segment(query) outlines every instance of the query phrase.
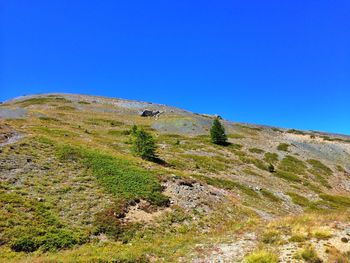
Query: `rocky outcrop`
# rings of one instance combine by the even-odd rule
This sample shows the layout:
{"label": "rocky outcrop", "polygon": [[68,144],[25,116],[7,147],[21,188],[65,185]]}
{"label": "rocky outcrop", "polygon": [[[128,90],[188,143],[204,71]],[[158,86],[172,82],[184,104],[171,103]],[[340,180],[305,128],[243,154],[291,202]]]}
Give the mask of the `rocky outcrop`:
{"label": "rocky outcrop", "polygon": [[155,111],[146,109],[144,110],[140,113],[141,118],[142,117],[158,117],[162,112],[163,114],[163,112],[156,110],[158,111]]}

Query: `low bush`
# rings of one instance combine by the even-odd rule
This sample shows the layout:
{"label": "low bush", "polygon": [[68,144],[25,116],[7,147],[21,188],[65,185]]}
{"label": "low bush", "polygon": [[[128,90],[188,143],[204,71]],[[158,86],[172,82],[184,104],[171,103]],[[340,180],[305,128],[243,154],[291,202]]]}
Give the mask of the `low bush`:
{"label": "low bush", "polygon": [[23,236],[19,237],[12,242],[10,246],[13,251],[20,252],[33,252],[39,249],[42,251],[55,251],[59,250],[73,247],[74,245],[81,244],[87,241],[87,237],[81,233],[77,232],[74,233],[72,230],[53,228],[49,228],[47,229],[43,229],[39,231],[32,231],[32,233],[23,234]]}
{"label": "low bush", "polygon": [[252,253],[246,257],[245,256],[244,262],[247,263],[277,263],[278,261],[278,256],[275,254],[271,252],[263,250],[261,250]]}
{"label": "low bush", "polygon": [[144,199],[156,205],[165,206],[169,203],[169,199],[163,195],[161,186],[156,177],[150,172],[139,167],[128,161],[105,154],[100,153],[96,151],[64,145],[58,148],[58,155],[62,161],[67,161],[76,160],[82,162],[86,168],[91,170],[92,174],[97,178],[97,180],[106,190],[117,198],[124,198],[125,200],[138,199]]}
{"label": "low bush", "polygon": [[263,232],[262,238],[263,239],[261,239],[263,243],[268,244],[273,244],[277,243],[280,239],[280,234],[279,232],[274,230],[269,230],[271,231],[268,231],[264,233]]}
{"label": "low bush", "polygon": [[153,136],[142,128],[137,128],[136,126],[136,131],[134,127],[130,134],[132,135],[132,145],[131,149],[133,153],[142,158],[146,160],[152,160],[150,161],[157,159],[156,150],[156,145]]}
{"label": "low bush", "polygon": [[315,250],[312,246],[308,246],[299,251],[296,257],[305,260],[306,262],[313,263],[322,263],[322,261],[318,256]]}
{"label": "low bush", "polygon": [[281,143],[277,146],[277,150],[282,151],[286,151],[287,153],[290,145],[286,143]]}
{"label": "low bush", "polygon": [[297,175],[301,175],[305,174],[307,168],[304,162],[300,160],[295,157],[288,155],[281,161],[281,162],[278,167],[280,170],[285,171],[291,173],[293,173]]}
{"label": "low bush", "polygon": [[300,177],[293,173],[288,172],[280,170],[278,170],[272,174],[280,178],[284,179],[288,181],[295,182],[301,182],[301,181]]}
{"label": "low bush", "polygon": [[321,162],[318,160],[310,159],[307,161],[310,165],[311,163],[312,169],[309,171],[313,174],[316,175],[322,174],[320,175],[330,176],[334,173],[333,172],[329,167],[325,165]]}
{"label": "low bush", "polygon": [[274,164],[278,162],[278,154],[269,152],[267,152],[266,154],[265,152],[264,159],[264,160],[268,163]]}

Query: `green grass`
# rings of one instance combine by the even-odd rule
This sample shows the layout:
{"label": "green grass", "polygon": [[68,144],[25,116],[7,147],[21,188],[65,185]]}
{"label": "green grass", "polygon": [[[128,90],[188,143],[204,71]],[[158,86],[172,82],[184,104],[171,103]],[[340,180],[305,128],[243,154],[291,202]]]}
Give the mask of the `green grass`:
{"label": "green grass", "polygon": [[296,258],[302,259],[306,262],[311,263],[318,263],[322,262],[318,256],[315,250],[312,246],[307,246],[305,247],[297,253]]}
{"label": "green grass", "polygon": [[241,139],[245,138],[242,134],[234,133],[232,134],[227,134],[227,137],[233,139]]}
{"label": "green grass", "polygon": [[279,231],[273,230],[269,230],[265,232],[264,232],[261,238],[261,241],[266,244],[275,244],[281,240],[281,233]]}
{"label": "green grass", "polygon": [[275,202],[281,202],[281,199],[279,198],[271,192],[265,189],[262,189],[261,191],[262,195],[270,200],[270,201]]}
{"label": "green grass", "polygon": [[118,136],[125,136],[130,135],[130,130],[109,130],[108,133],[109,135]]}
{"label": "green grass", "polygon": [[264,150],[257,148],[251,148],[248,150],[252,153],[260,154],[264,153]]}
{"label": "green grass", "polygon": [[91,125],[101,126],[106,125],[112,126],[110,127],[120,126],[124,125],[124,123],[119,121],[110,119],[96,118],[91,118],[89,119],[88,120],[84,122]]}
{"label": "green grass", "polygon": [[0,211],[0,231],[2,234],[0,240],[2,244],[9,244],[14,251],[21,252],[32,252],[37,250],[46,251],[53,251],[64,248],[69,248],[77,244],[81,244],[87,241],[87,234],[62,223],[60,220],[52,211],[53,205],[47,202],[40,202],[34,199],[29,198],[18,192],[8,193],[4,188],[0,187],[0,204],[2,208]]}
{"label": "green grass", "polygon": [[129,200],[134,199],[145,199],[156,205],[166,205],[168,202],[168,198],[161,193],[162,189],[156,177],[152,173],[137,166],[126,160],[120,159],[92,150],[65,145],[58,148],[58,155],[61,160],[69,162],[72,161],[81,161],[86,168],[91,170],[91,171],[98,181],[106,190],[117,198]]}
{"label": "green grass", "polygon": [[244,260],[245,263],[278,263],[278,256],[275,254],[271,252],[264,250],[261,250],[254,252],[247,256]]}
{"label": "green grass", "polygon": [[325,201],[331,204],[336,207],[340,208],[345,207],[345,208],[350,206],[350,197],[342,196],[338,195],[320,194],[319,196]]}
{"label": "green grass", "polygon": [[290,145],[290,144],[285,143],[281,143],[277,146],[277,150],[282,151],[288,152]]}
{"label": "green grass", "polygon": [[[185,165],[184,167],[188,166],[189,165],[193,167],[191,168],[199,169],[204,171],[215,172],[222,171],[226,170],[229,166],[229,162],[226,158],[219,156],[202,156],[191,154],[181,154],[182,160],[180,161],[180,165]],[[176,163],[172,163],[175,164],[176,166]]]}
{"label": "green grass", "polygon": [[40,97],[38,98],[32,98],[25,100],[16,102],[16,104],[18,104],[24,107],[32,105],[41,105],[51,103],[61,102],[65,103],[69,103],[72,102],[64,98],[60,97],[52,98],[54,97]]}
{"label": "green grass", "polygon": [[274,164],[277,163],[279,159],[278,158],[278,154],[276,153],[266,152],[264,156],[264,160],[268,163]]}
{"label": "green grass", "polygon": [[293,173],[285,171],[279,170],[278,170],[274,173],[273,174],[274,176],[284,179],[288,181],[295,182],[301,182],[301,178],[297,175]]}
{"label": "green grass", "polygon": [[38,118],[43,121],[54,122],[59,122],[61,121],[56,118],[45,116],[40,117]]}
{"label": "green grass", "polygon": [[65,129],[51,128],[44,126],[38,126],[32,128],[34,132],[45,135],[48,135],[52,137],[61,137],[74,138],[78,137],[78,135],[77,133],[66,130]]}
{"label": "green grass", "polygon": [[334,173],[333,172],[329,167],[325,165],[321,162],[318,160],[310,159],[306,161],[312,166],[312,170],[311,168],[310,172],[315,175],[321,174],[320,175],[330,176]]}
{"label": "green grass", "polygon": [[295,157],[288,155],[281,161],[281,162],[278,167],[278,169],[286,172],[293,173],[297,175],[304,175],[306,171],[306,167],[307,168],[304,162],[300,160]]}
{"label": "green grass", "polygon": [[256,192],[252,189],[245,185],[243,185],[237,182],[229,180],[217,178],[204,176],[200,175],[192,175],[193,177],[210,185],[220,188],[230,190],[239,190],[243,192],[245,194],[249,196],[255,197],[259,197],[258,193]]}
{"label": "green grass", "polygon": [[268,168],[267,164],[263,161],[254,157],[249,155],[243,151],[239,150],[235,150],[234,153],[240,160],[242,162],[246,164],[252,164],[258,168],[262,170],[268,170]]}
{"label": "green grass", "polygon": [[303,207],[310,207],[312,206],[312,202],[311,202],[305,197],[295,193],[290,192],[286,193],[290,196],[293,202],[294,203]]}

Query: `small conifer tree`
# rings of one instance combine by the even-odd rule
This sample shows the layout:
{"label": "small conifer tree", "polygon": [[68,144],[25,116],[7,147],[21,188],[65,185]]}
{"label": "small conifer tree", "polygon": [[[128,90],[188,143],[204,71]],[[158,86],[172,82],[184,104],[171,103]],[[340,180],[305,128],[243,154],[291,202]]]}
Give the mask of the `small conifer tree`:
{"label": "small conifer tree", "polygon": [[148,133],[141,128],[137,128],[136,126],[132,128],[133,132],[130,134],[133,136],[132,141],[132,151],[137,155],[144,159],[149,160],[153,160],[157,158],[156,153],[156,145],[153,138],[151,134]]}
{"label": "small conifer tree", "polygon": [[226,145],[227,143],[227,136],[226,136],[224,127],[221,123],[219,119],[220,118],[215,118],[213,122],[213,124],[210,130],[211,141],[215,144],[222,145]]}

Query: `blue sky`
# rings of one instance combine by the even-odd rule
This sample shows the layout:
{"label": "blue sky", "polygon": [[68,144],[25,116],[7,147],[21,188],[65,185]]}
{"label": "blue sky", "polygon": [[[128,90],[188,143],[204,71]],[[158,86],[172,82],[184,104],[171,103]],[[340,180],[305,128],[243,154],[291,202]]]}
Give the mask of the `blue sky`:
{"label": "blue sky", "polygon": [[38,1],[0,0],[0,101],[24,94],[51,92],[62,92],[91,94],[164,103],[202,113],[217,113],[230,120],[286,127],[327,131],[350,134],[350,1],[295,0],[291,1],[270,0],[262,1],[196,1],[184,0],[168,1],[164,0],[154,1],[91,1],[85,0],[63,1]]}

